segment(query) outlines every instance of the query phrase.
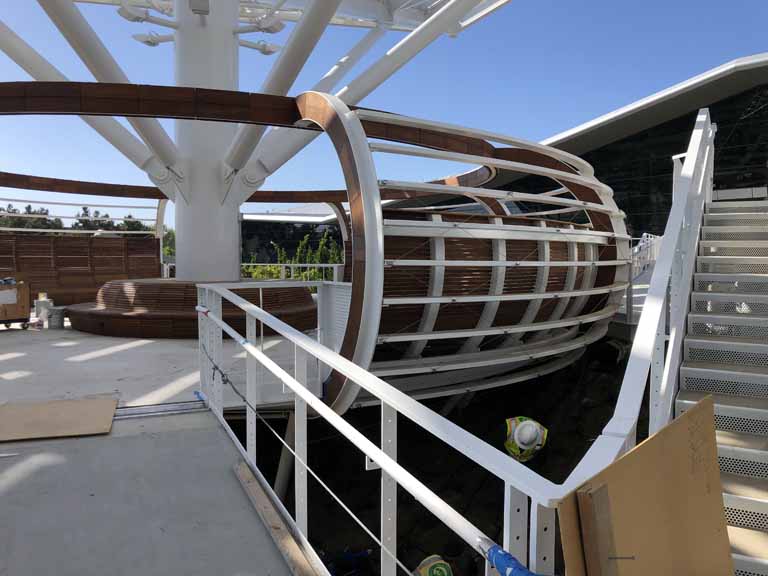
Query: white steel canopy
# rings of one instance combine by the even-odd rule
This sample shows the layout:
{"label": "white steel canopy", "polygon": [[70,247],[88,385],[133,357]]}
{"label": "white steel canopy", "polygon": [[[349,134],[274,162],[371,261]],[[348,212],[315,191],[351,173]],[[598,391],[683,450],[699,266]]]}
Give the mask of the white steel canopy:
{"label": "white steel canopy", "polygon": [[[384,25],[392,30],[409,31],[415,29],[451,1],[449,0],[343,0],[330,23],[334,25],[356,27],[373,27]],[[308,0],[240,0],[240,22],[249,23],[268,17],[287,22],[297,22],[313,1]],[[173,14],[173,2],[169,0],[84,0],[75,0],[82,3],[110,5],[118,6],[122,4],[142,9],[153,9],[168,15]],[[469,26],[506,3],[510,0],[484,0],[455,23],[456,32]]]}
{"label": "white steel canopy", "polygon": [[[356,105],[443,34],[455,35],[505,4],[510,0],[41,0],[37,1],[92,75],[101,83],[131,83],[104,40],[78,9],[77,3],[102,5],[116,10],[128,23],[157,25],[168,32],[161,34],[152,32],[133,35],[136,40],[150,46],[173,41],[175,84],[179,86],[226,90],[239,89],[239,51],[242,46],[271,57],[269,71],[258,92],[287,96],[327,27],[332,25],[372,28],[316,81],[314,91],[333,92],[347,105]],[[316,137],[318,133],[222,123],[176,121],[173,138],[154,118],[129,118],[138,138],[113,119],[83,116],[84,120],[135,164],[175,205],[177,244],[177,278],[198,281],[237,280],[240,274],[239,207],[264,181]],[[0,21],[0,49],[38,81],[65,81],[69,80],[40,54]],[[344,85],[340,82],[379,39],[392,30],[405,32],[388,51]],[[286,28],[289,34],[281,46],[264,39]],[[241,35],[254,33],[265,35],[257,41],[244,40]]]}

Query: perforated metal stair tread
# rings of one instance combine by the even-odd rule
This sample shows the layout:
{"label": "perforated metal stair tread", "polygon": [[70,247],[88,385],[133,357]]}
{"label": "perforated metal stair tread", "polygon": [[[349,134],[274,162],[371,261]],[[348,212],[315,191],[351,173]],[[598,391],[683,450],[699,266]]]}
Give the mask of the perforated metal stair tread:
{"label": "perforated metal stair tread", "polygon": [[736,366],[700,361],[690,361],[686,360],[681,367],[682,370],[705,370],[720,373],[717,375],[724,376],[733,375],[736,379],[738,374],[742,373],[752,376],[768,377],[768,372],[764,369],[756,367],[741,365]]}
{"label": "perforated metal stair tread", "polygon": [[768,533],[749,529],[729,526],[728,531],[732,553],[768,561]]}
{"label": "perforated metal stair tread", "polygon": [[698,246],[711,246],[718,247],[722,246],[729,247],[748,247],[752,246],[761,247],[768,247],[768,241],[762,241],[758,240],[754,241],[742,240],[701,240]]}
{"label": "perforated metal stair tread", "polygon": [[721,480],[724,494],[729,494],[735,496],[760,500],[768,502],[768,480],[748,477],[725,473],[721,473]]}
{"label": "perforated metal stair tread", "polygon": [[768,398],[751,398],[721,394],[715,394],[685,390],[680,390],[678,394],[678,400],[682,402],[688,402],[695,403],[711,395],[716,407],[716,412],[718,407],[734,407],[766,411],[766,418],[768,418]]}
{"label": "perforated metal stair tread", "polygon": [[695,273],[695,281],[712,282],[736,282],[747,281],[768,282],[768,274],[742,273]]}
{"label": "perforated metal stair tread", "polygon": [[718,430],[716,433],[716,441],[718,446],[768,453],[768,437],[742,433]]}
{"label": "perforated metal stair tread", "polygon": [[720,343],[724,345],[731,345],[738,344],[753,349],[765,349],[763,350],[758,350],[768,353],[768,344],[763,340],[751,338],[739,337],[729,337],[706,335],[687,336],[685,341],[689,344],[704,343]]}
{"label": "perforated metal stair tread", "polygon": [[691,298],[705,299],[722,300],[749,299],[768,302],[768,294],[756,294],[732,292],[707,292],[695,291],[691,293]]}
{"label": "perforated metal stair tread", "polygon": [[755,200],[715,200],[707,203],[706,205],[707,209],[714,207],[718,208],[720,207],[724,208],[726,207],[730,208],[740,206],[754,206],[765,205],[768,209],[768,200],[764,199],[757,199]]}
{"label": "perforated metal stair tread", "polygon": [[725,313],[718,312],[708,313],[703,313],[698,312],[694,313],[689,313],[688,318],[690,320],[692,319],[701,321],[718,322],[726,322],[732,320],[754,320],[758,322],[768,322],[768,314],[755,314]]}
{"label": "perforated metal stair tread", "polygon": [[744,263],[755,264],[764,264],[768,263],[768,257],[764,256],[736,256],[732,255],[720,256],[715,256],[701,255],[697,257],[697,261],[704,263],[717,263],[740,264]]}

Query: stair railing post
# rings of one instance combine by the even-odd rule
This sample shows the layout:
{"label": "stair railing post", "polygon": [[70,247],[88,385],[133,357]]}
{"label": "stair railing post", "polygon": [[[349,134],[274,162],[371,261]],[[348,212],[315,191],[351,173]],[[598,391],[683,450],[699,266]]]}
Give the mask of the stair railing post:
{"label": "stair railing post", "polygon": [[505,483],[503,519],[503,548],[517,558],[523,565],[527,565],[528,553],[528,535],[529,501],[528,496],[508,483]]}
{"label": "stair railing post", "polygon": [[[308,537],[307,470],[302,461],[307,464],[307,402],[295,394],[294,441],[294,449],[297,459],[294,468],[295,502],[295,517],[297,526],[304,535]],[[302,348],[295,344],[295,380],[305,387],[308,387],[308,353]]]}
{"label": "stair railing post", "polygon": [[[257,419],[256,412],[250,406],[256,407],[257,401],[257,372],[259,368],[258,362],[254,356],[250,354],[246,354],[246,396],[248,403],[246,407],[246,450],[254,465],[256,465],[256,429]],[[250,344],[255,345],[257,338],[257,331],[256,318],[246,312],[246,338]]]}
{"label": "stair railing post", "polygon": [[[198,312],[198,341],[199,351],[198,356],[199,360],[200,382],[200,390],[204,397],[207,404],[210,408],[210,374],[211,368],[203,347],[207,347],[207,318],[202,312]],[[197,290],[198,298],[198,305],[207,308],[208,304],[207,297],[208,293],[207,289],[198,286]]]}
{"label": "stair railing post", "polygon": [[[213,321],[207,323],[208,331],[208,351],[212,358],[215,365],[222,367],[223,351],[223,333],[221,327]],[[223,383],[220,372],[217,372],[213,377],[212,388],[212,408],[219,416],[223,416]],[[220,294],[212,290],[208,293],[208,308],[214,316],[223,319],[222,308],[222,298]]]}
{"label": "stair railing post", "polygon": [[[383,470],[381,470],[381,532],[380,536],[382,545],[394,555],[396,555],[397,547],[397,482]],[[381,450],[396,461],[397,457],[397,410],[384,402],[381,403]],[[381,576],[395,576],[397,572],[397,565],[393,556],[382,551],[380,560]]]}
{"label": "stair railing post", "polygon": [[544,576],[554,575],[555,565],[555,510],[532,501],[530,511],[530,532],[529,555],[529,569],[537,574]]}

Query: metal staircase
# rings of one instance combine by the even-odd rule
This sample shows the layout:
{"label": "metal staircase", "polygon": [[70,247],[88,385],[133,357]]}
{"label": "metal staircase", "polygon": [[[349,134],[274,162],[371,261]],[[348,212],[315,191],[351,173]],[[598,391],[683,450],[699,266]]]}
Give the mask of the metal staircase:
{"label": "metal staircase", "polygon": [[729,201],[707,203],[702,226],[690,303],[675,412],[677,416],[707,395],[714,395],[718,450],[726,515],[737,576],[768,576],[768,201]]}

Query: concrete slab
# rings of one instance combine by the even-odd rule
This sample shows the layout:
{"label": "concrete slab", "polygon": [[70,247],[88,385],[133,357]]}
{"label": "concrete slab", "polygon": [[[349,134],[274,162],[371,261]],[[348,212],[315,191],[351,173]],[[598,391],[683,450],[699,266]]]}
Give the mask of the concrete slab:
{"label": "concrete slab", "polygon": [[[116,398],[121,406],[136,406],[195,400],[194,391],[199,389],[197,340],[137,339],[98,336],[67,329],[62,330],[10,329],[0,328],[0,402],[10,402],[78,398],[107,395]],[[224,340],[224,368],[241,391],[245,391],[245,353],[232,341]],[[293,374],[293,346],[280,337],[265,338],[265,353]],[[225,389],[225,407],[241,406],[242,402],[231,390]]]}
{"label": "concrete slab", "polygon": [[232,466],[240,459],[234,446],[213,416],[206,412],[185,415],[159,416],[116,421],[110,436],[3,444],[0,471],[0,573],[5,576],[104,576],[166,575],[287,576],[290,571],[237,480]]}

